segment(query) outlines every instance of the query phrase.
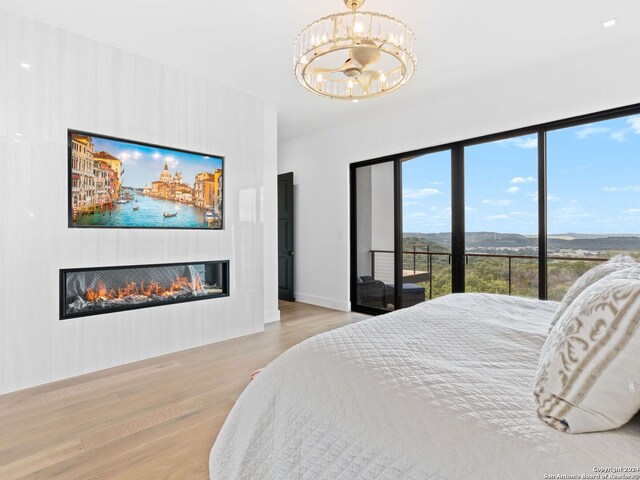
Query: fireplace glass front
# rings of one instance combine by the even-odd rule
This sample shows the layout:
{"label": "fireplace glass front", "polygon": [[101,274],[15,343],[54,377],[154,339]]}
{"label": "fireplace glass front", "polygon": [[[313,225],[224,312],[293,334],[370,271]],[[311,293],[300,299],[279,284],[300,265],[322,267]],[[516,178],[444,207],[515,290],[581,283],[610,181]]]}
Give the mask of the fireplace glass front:
{"label": "fireplace glass front", "polygon": [[60,271],[60,319],[64,319],[155,306],[229,296],[229,261],[211,261],[175,264],[166,264],[120,267],[105,267],[82,269],[66,269]]}

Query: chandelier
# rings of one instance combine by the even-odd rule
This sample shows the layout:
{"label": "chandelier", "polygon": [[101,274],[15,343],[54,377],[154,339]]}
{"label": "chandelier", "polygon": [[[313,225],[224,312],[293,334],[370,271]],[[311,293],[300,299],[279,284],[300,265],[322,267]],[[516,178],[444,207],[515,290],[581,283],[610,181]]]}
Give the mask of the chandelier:
{"label": "chandelier", "polygon": [[377,97],[392,92],[407,83],[414,74],[417,62],[414,52],[416,39],[413,33],[405,24],[394,18],[383,14],[359,11],[365,0],[342,0],[351,11],[323,17],[309,25],[299,34],[294,43],[294,69],[297,80],[307,89],[314,93],[331,98],[350,100],[356,102],[361,99]]}

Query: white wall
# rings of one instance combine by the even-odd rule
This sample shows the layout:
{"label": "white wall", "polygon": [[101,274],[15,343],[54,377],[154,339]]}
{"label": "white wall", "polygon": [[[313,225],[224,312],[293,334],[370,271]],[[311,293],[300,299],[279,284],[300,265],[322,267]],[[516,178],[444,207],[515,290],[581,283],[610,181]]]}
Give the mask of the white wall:
{"label": "white wall", "polygon": [[[275,262],[275,227],[276,114],[265,110],[260,99],[73,34],[0,10],[0,149],[3,186],[0,190],[0,393],[263,330],[266,315],[277,318]],[[67,127],[225,156],[225,231],[102,230],[67,229]],[[58,317],[58,271],[62,268],[230,259],[231,297],[60,321]],[[265,251],[273,250],[273,260],[265,262]],[[263,282],[274,287],[265,294]],[[19,65],[24,61],[32,67],[26,70]]]}
{"label": "white wall", "polygon": [[281,320],[278,304],[278,291],[277,212],[277,113],[265,108],[264,119],[264,158],[263,167],[264,185],[261,191],[262,202],[264,206],[261,219],[264,225],[264,300],[265,324]]}
{"label": "white wall", "polygon": [[[635,44],[622,44],[614,48],[588,51],[491,78],[486,78],[465,84],[463,80],[445,90],[430,92],[420,97],[404,98],[399,94],[351,105],[363,111],[361,120],[355,125],[341,125],[337,115],[335,128],[279,142],[279,172],[294,171],[297,187],[295,227],[296,231],[296,297],[307,302],[347,310],[349,306],[349,198],[348,167],[350,163],[550,121],[640,102],[637,80],[640,76],[640,52]],[[428,57],[424,57],[416,78],[429,75]]]}

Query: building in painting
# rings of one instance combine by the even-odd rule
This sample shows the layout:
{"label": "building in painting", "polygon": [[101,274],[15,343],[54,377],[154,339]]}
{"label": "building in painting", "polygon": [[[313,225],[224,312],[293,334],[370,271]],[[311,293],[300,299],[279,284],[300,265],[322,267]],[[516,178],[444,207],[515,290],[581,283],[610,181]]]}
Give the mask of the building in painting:
{"label": "building in painting", "polygon": [[111,202],[117,197],[117,173],[111,168],[111,164],[105,161],[96,161],[94,155],[94,173],[96,189],[95,190],[95,204],[100,205],[104,205]]}
{"label": "building in painting", "polygon": [[195,206],[206,209],[219,210],[222,196],[222,169],[216,169],[214,173],[203,172],[196,175],[194,186],[194,202]]}
{"label": "building in painting", "polygon": [[91,136],[77,135],[72,135],[72,165],[71,169],[72,185],[72,206],[75,208],[84,208],[93,205],[95,201],[95,194],[96,188],[95,184],[93,143]]}
{"label": "building in painting", "polygon": [[94,152],[92,137],[83,135],[75,134],[72,137],[72,164],[71,168],[72,186],[72,206],[81,212],[94,211],[96,207],[109,203],[116,197],[120,183],[121,167],[121,161],[106,152]]}
{"label": "building in painting", "polygon": [[113,191],[112,195],[117,198],[119,189],[122,181],[121,179],[122,173],[122,161],[109,153],[105,151],[101,151],[93,154],[94,160],[104,162],[111,168],[115,175],[115,182],[112,186]]}
{"label": "building in painting", "polygon": [[173,175],[169,172],[168,164],[165,162],[164,168],[160,175],[159,180],[151,182],[151,189],[145,185],[145,193],[152,197],[176,201],[189,204],[193,203],[193,188],[187,184],[182,182],[183,176],[181,172],[177,172]]}

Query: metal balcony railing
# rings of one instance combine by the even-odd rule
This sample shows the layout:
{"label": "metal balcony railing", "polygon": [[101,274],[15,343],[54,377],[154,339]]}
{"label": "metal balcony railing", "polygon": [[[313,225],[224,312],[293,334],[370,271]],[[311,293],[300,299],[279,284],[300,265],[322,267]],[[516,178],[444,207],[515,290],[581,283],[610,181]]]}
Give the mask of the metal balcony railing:
{"label": "metal balcony railing", "polygon": [[[403,251],[403,278],[406,283],[429,283],[429,299],[433,299],[433,257],[446,257],[450,266],[452,254],[448,252],[430,252],[427,246],[427,251],[417,250],[415,246],[409,246],[413,249]],[[370,250],[371,260],[371,276],[386,283],[394,283],[394,252],[390,250]],[[465,264],[469,264],[469,258],[491,258],[506,259],[508,263],[507,277],[508,281],[508,294],[512,296],[513,266],[513,260],[528,260],[537,261],[539,257],[534,255],[498,254],[476,253],[466,253],[465,258]],[[548,255],[548,260],[602,262],[609,260],[609,258],[595,257],[577,257]],[[426,261],[419,262],[418,257],[426,257]],[[419,269],[426,266],[426,270]],[[410,257],[408,261],[406,256]]]}

